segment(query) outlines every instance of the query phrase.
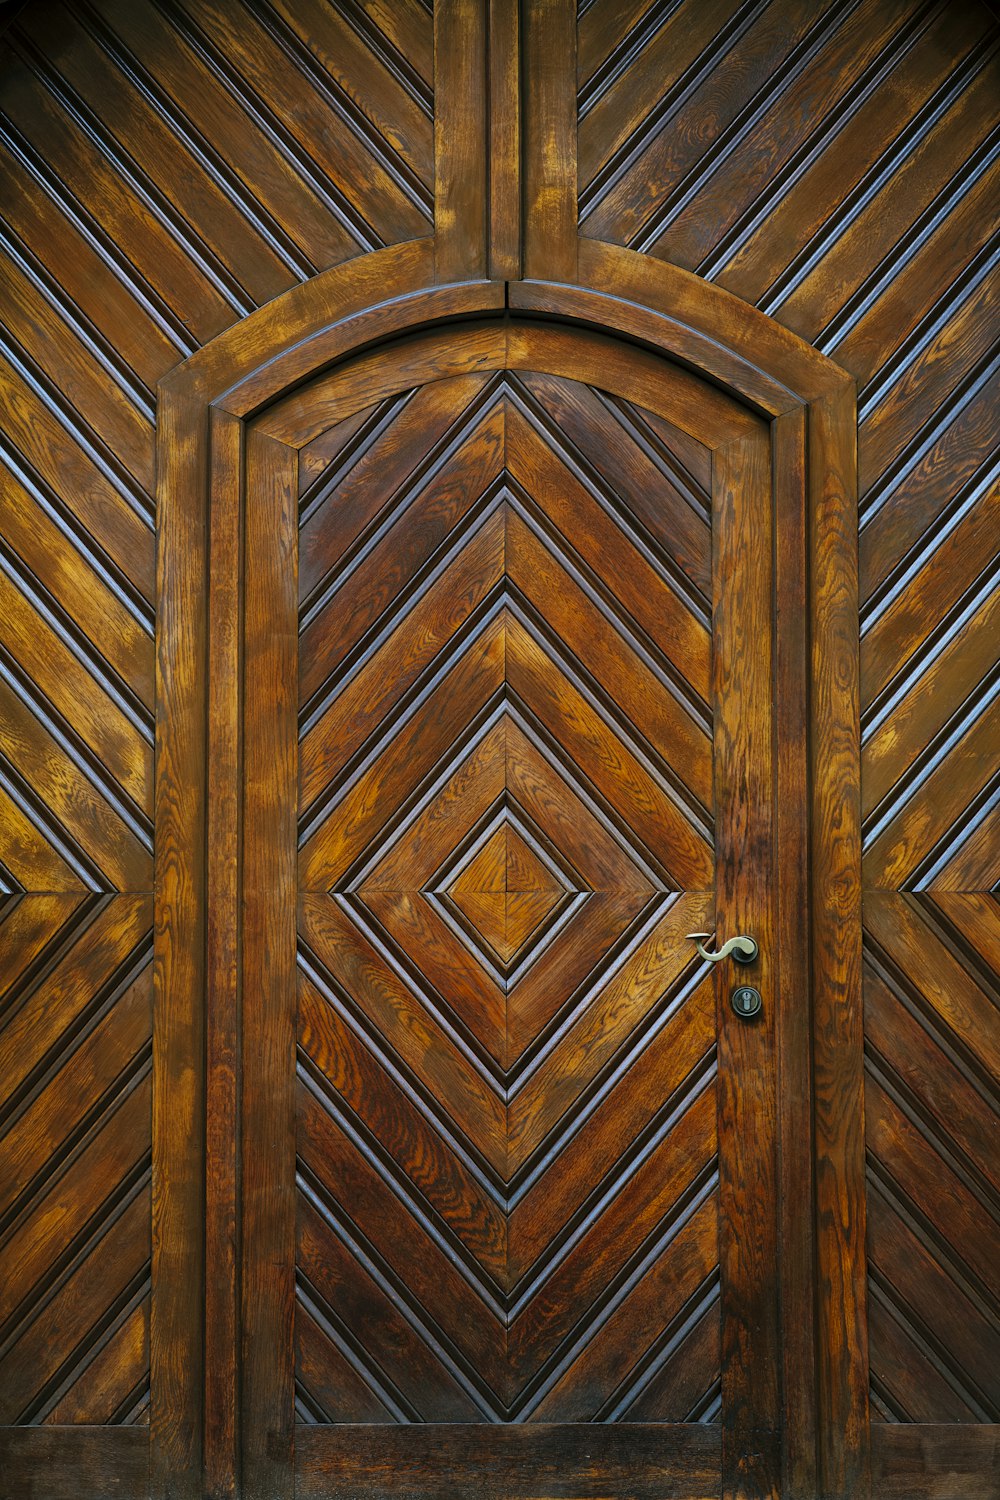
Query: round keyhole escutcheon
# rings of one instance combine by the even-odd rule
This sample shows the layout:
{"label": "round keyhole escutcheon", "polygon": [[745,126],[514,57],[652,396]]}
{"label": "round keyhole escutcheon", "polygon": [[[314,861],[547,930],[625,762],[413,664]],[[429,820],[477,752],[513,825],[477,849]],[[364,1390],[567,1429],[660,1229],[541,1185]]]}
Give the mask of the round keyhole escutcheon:
{"label": "round keyhole escutcheon", "polygon": [[734,1012],[742,1019],[749,1020],[759,1015],[762,1009],[762,998],[759,991],[755,988],[750,986],[738,986],[732,991],[731,1002]]}

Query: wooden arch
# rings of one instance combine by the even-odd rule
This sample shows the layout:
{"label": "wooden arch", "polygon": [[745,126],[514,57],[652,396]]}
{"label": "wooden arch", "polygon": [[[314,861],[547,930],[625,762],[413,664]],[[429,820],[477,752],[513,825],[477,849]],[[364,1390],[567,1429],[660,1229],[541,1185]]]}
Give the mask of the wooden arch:
{"label": "wooden arch", "polygon": [[779,612],[803,625],[778,656],[779,715],[807,716],[809,755],[779,769],[786,782],[782,815],[813,830],[811,869],[788,872],[788,898],[779,902],[779,946],[801,964],[797,994],[812,1003],[787,1003],[780,1024],[780,1273],[784,1305],[798,1311],[785,1329],[785,1472],[789,1493],[819,1493],[831,1449],[863,1450],[867,1432],[860,966],[860,850],[857,616],[856,415],[853,383],[831,362],[764,315],[694,275],[616,247],[581,240],[573,280],[440,280],[450,269],[430,239],[363,256],[298,286],[218,338],[167,377],[159,390],[154,1090],[154,1234],[151,1344],[153,1493],[168,1492],[180,1474],[214,1494],[238,1468],[239,1416],[233,1409],[244,1317],[238,1259],[241,1161],[239,884],[237,859],[241,846],[241,717],[242,545],[248,429],[260,415],[338,362],[422,328],[458,319],[515,313],[586,325],[685,366],[743,403],[771,425],[774,502],[786,516],[777,562]]}

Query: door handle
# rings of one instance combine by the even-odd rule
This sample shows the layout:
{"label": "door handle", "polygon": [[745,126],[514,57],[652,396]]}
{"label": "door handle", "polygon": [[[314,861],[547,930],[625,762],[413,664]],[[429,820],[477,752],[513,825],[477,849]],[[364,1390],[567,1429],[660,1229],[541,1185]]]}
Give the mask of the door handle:
{"label": "door handle", "polygon": [[692,933],[685,935],[691,940],[695,941],[699,955],[708,963],[717,963],[731,955],[735,962],[745,965],[752,963],[757,957],[759,951],[757,942],[751,937],[741,935],[728,939],[718,952],[712,953],[705,948],[703,940],[711,938],[711,933]]}

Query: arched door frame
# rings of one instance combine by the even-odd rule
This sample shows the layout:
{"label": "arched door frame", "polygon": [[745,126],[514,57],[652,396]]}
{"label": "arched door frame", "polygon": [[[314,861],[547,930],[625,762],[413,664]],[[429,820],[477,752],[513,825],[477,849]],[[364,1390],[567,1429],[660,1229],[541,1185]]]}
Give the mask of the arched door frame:
{"label": "arched door frame", "polygon": [[667,356],[738,398],[771,423],[775,504],[788,511],[777,560],[778,608],[789,622],[778,657],[779,715],[806,716],[808,754],[784,767],[783,816],[812,833],[810,869],[790,871],[779,918],[781,951],[801,965],[803,1002],[780,1017],[780,1279],[784,1308],[785,1494],[857,1493],[867,1440],[860,934],[860,849],[857,605],[856,416],[854,383],[835,365],[761,313],[687,272],[616,247],[581,240],[574,282],[477,280],[445,282],[432,239],[368,254],[296,287],[213,341],[161,382],[158,406],[158,479],[155,1006],[154,1013],[154,1227],[152,1322],[152,1494],[225,1493],[239,1467],[238,1375],[241,1332],[238,1264],[240,1155],[238,869],[241,830],[240,733],[241,530],[248,422],[313,377],[367,348],[438,322],[513,311],[591,326]]}

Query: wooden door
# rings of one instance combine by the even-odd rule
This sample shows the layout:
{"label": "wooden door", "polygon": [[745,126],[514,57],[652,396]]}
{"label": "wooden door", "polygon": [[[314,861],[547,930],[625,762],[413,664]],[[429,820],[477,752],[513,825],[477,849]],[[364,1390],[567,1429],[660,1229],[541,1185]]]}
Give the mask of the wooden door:
{"label": "wooden door", "polygon": [[[0,6],[0,1498],[287,1496],[304,1489],[435,1494],[474,1451],[476,1492],[995,1500],[1000,1449],[996,753],[996,100],[1000,97],[995,0],[13,0]],[[394,463],[424,473],[409,511],[413,545],[432,549],[407,573],[405,516],[338,562],[345,576],[322,612],[338,651],[336,598],[439,638],[422,569],[445,543],[431,420],[422,450],[412,422],[459,382],[508,383],[502,398],[564,481],[485,501],[575,575],[567,594],[502,605],[512,640],[538,644],[539,696],[546,680],[579,695],[607,736],[603,780],[563,736],[539,731],[538,755],[618,848],[629,881],[591,887],[564,841],[518,810],[463,843],[461,874],[442,856],[425,891],[412,829],[435,827],[430,805],[382,799],[365,848],[392,845],[409,884],[396,901],[353,856],[304,906],[337,917],[414,1015],[426,1001],[435,1047],[338,995],[337,963],[324,965],[331,1000],[296,970],[299,483],[326,503],[303,515],[303,539],[365,473],[392,498]],[[739,729],[770,745],[774,783],[764,847],[774,903],[765,914],[742,906],[723,781],[707,800],[670,725],[707,738],[714,769],[726,759],[725,695],[693,686],[686,652],[713,619],[712,672],[750,604],[719,572],[719,487],[740,421],[767,435],[770,552],[759,524],[745,543],[757,569],[772,567],[769,702]],[[545,990],[598,915],[639,898],[664,925],[702,893],[717,934],[770,925],[762,1022],[742,1027],[726,1006],[734,968],[715,976],[715,1080],[694,1097],[669,1069],[685,1066],[671,1041],[697,1014],[710,1057],[708,979],[671,948],[662,995],[639,1011],[632,1049],[613,1029],[587,1052],[596,1071],[566,1100],[554,1092],[585,994]],[[653,1160],[698,1171],[686,1137],[713,1096],[719,1218],[715,1309],[680,1326],[664,1300],[625,1374],[610,1359],[577,1421],[542,1419],[579,1389],[646,1279],[676,1272],[682,1235],[709,1221],[663,1177],[678,1233],[626,1288],[616,1255],[647,1222],[621,1223]],[[323,1341],[296,1303],[296,1140],[325,1186],[327,1247],[358,1310],[391,1306],[397,1317]],[[393,1420],[313,1389],[336,1366],[341,1391],[362,1398],[394,1328],[475,1420],[415,1421],[440,1384],[393,1396]],[[509,1356],[507,1326],[563,1295],[566,1371]],[[713,505],[711,583],[689,574],[694,554],[636,541],[658,516],[698,527],[699,483]],[[369,693],[388,706],[383,755],[430,702],[370,668],[382,644],[373,619],[351,647],[370,648]],[[712,863],[700,886],[656,854],[659,816],[638,815],[645,785]],[[564,362],[510,364],[471,324],[548,330]],[[364,698],[351,662],[310,668],[332,686],[300,755]],[[296,1018],[310,999],[339,1049],[295,1078]],[[295,1122],[299,1098],[367,1187],[356,1202]],[[490,1149],[522,1118],[512,1179],[474,1141],[473,1096],[497,1112]],[[411,1316],[445,1286],[484,1311],[454,1332]],[[612,1003],[641,914],[615,936],[592,1003]],[[717,1337],[719,1410],[679,1400]],[[334,767],[314,846],[333,838],[355,769]],[[495,1231],[493,1262],[462,1216],[459,1187],[479,1190]],[[381,1196],[402,1270],[385,1242],[344,1235]],[[421,912],[454,971],[453,989],[403,922]],[[577,534],[557,505],[573,494],[602,530]],[[395,592],[360,595],[378,554]],[[464,561],[484,556],[490,537],[470,532]],[[605,655],[573,645],[582,618]]]}
{"label": "wooden door", "polygon": [[[246,1185],[252,1442],[262,1494],[294,1473],[301,1493],[385,1494],[400,1467],[422,1493],[469,1492],[479,1482],[526,1494],[542,1483],[652,1492],[670,1474],[676,1493],[699,1494],[719,1483],[721,1421],[729,1461],[766,1494],[780,1470],[775,1067],[777,1025],[774,588],[770,429],[756,414],[669,362],[599,333],[506,318],[424,334],[350,362],[254,424],[248,442],[246,511],[244,1057],[249,1159],[269,1151],[259,1200]],[[749,968],[700,959],[689,933],[753,936],[760,956]],[[763,1014],[739,1019],[729,997],[741,982],[761,991]]]}

